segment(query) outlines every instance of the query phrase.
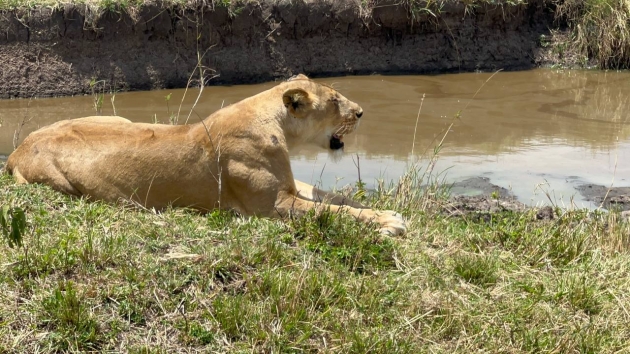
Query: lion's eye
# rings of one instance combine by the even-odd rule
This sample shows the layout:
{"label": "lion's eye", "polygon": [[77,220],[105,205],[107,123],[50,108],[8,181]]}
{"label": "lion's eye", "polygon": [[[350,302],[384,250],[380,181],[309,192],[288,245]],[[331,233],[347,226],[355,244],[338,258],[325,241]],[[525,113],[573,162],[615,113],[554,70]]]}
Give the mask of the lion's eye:
{"label": "lion's eye", "polygon": [[333,97],[329,100],[332,102],[336,104],[338,103],[338,99],[337,97]]}

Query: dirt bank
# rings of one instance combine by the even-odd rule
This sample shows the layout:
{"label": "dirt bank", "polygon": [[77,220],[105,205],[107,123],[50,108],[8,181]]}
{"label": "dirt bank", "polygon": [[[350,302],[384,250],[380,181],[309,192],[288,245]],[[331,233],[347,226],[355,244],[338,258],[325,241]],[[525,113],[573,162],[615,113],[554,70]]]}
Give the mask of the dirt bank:
{"label": "dirt bank", "polygon": [[547,57],[548,48],[541,48],[541,38],[547,38],[554,19],[543,0],[536,0],[520,5],[465,5],[458,1],[448,2],[436,13],[388,1],[371,1],[369,8],[354,0],[335,0],[306,2],[265,0],[229,7],[213,5],[185,8],[155,3],[132,11],[128,9],[93,10],[83,5],[70,5],[56,9],[43,8],[0,12],[0,80],[0,98],[69,95],[91,93],[91,80],[98,90],[142,90],[184,87],[192,75],[193,84],[198,83],[199,73],[193,74],[199,62],[206,70],[204,78],[211,84],[251,83],[284,78],[300,72],[313,76],[383,73],[428,73],[502,69],[509,70],[533,68]]}

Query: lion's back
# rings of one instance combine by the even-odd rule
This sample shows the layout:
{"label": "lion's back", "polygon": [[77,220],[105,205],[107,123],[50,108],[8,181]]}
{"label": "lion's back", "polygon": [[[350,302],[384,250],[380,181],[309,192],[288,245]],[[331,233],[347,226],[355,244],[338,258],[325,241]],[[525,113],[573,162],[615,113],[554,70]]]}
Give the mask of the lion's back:
{"label": "lion's back", "polygon": [[[143,137],[152,136],[152,130],[144,128],[138,129],[129,121],[120,117],[87,117],[60,121],[31,132],[8,158],[5,169],[11,175],[17,167],[22,175],[28,182],[40,182],[49,173],[53,173],[57,168],[66,169],[67,165],[73,161],[83,160],[87,166],[89,161],[88,155],[93,158],[97,157],[107,150],[107,146],[120,148],[120,141],[123,136]],[[135,131],[125,133],[128,129]]]}

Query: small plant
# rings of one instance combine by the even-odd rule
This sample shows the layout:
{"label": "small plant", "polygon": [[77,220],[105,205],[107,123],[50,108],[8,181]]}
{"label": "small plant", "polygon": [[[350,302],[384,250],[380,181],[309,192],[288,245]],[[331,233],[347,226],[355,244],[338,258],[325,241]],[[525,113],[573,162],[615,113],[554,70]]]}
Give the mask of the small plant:
{"label": "small plant", "polygon": [[[91,94],[93,98],[93,106],[97,115],[102,115],[102,110],[104,99],[104,85],[105,81],[103,80],[97,81],[96,78],[92,78],[89,83]],[[100,93],[98,87],[100,83],[101,84]]]}
{"label": "small plant", "polygon": [[55,331],[56,335],[52,336],[53,341],[61,348],[76,349],[83,350],[92,348],[100,339],[100,331],[96,320],[92,317],[88,311],[88,307],[84,303],[84,297],[77,293],[77,289],[71,281],[60,282],[49,297],[43,300],[43,307],[47,316],[42,320],[46,323]]}
{"label": "small plant", "polygon": [[408,0],[407,3],[408,10],[414,22],[419,21],[422,15],[427,14],[433,18],[437,18],[441,13],[444,2],[437,0],[425,0],[421,1],[415,0]]}
{"label": "small plant", "polygon": [[16,247],[21,247],[23,242],[23,237],[26,227],[26,217],[24,211],[20,208],[15,207],[3,206],[0,215],[0,226],[2,230],[2,233],[9,247],[13,248]]}
{"label": "small plant", "polygon": [[454,272],[468,282],[480,286],[485,287],[493,285],[496,283],[497,279],[496,270],[497,272],[497,261],[488,256],[478,255],[468,255],[464,254],[454,259],[455,260]]}
{"label": "small plant", "polygon": [[239,15],[245,8],[247,4],[247,2],[246,1],[238,0],[219,0],[214,2],[214,5],[226,8],[228,10],[228,14],[230,18],[233,18]]}
{"label": "small plant", "polygon": [[559,300],[566,300],[574,309],[583,311],[589,315],[597,315],[601,310],[601,302],[597,293],[597,289],[594,283],[587,279],[585,275],[580,276],[570,276],[562,282],[560,284],[560,288],[555,296]]}
{"label": "small plant", "polygon": [[237,340],[243,338],[247,333],[247,328],[245,325],[249,320],[250,313],[248,304],[243,295],[237,295],[235,296],[223,296],[214,300],[212,304],[214,315],[221,329],[225,334],[229,340]]}
{"label": "small plant", "polygon": [[171,111],[169,103],[171,99],[172,95],[172,93],[169,93],[169,94],[165,96],[165,100],[167,107],[167,114],[169,117],[169,123],[172,125],[176,125],[178,122],[178,116],[172,111]]}
{"label": "small plant", "polygon": [[353,198],[360,201],[364,201],[367,199],[366,190],[366,183],[361,179],[360,158],[358,154],[356,154],[356,161],[353,160],[357,168],[358,178],[356,184],[355,182],[356,191],[354,194]]}
{"label": "small plant", "polygon": [[197,322],[194,322],[188,325],[182,324],[178,327],[183,327],[182,339],[186,342],[191,344],[204,345],[213,344],[216,340],[217,335],[214,330],[210,330],[206,328],[201,324]]}

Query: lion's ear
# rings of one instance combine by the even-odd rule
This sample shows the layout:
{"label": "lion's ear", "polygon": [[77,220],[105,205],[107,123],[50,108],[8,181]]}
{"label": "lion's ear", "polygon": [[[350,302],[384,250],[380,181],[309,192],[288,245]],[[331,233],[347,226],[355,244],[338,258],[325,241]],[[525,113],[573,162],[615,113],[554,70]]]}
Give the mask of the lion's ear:
{"label": "lion's ear", "polygon": [[287,81],[302,80],[308,80],[308,77],[303,74],[300,74],[293,76],[288,79]]}
{"label": "lion's ear", "polygon": [[298,118],[303,118],[308,110],[312,105],[312,101],[308,94],[305,90],[297,88],[299,89],[290,89],[286,91],[283,95],[283,101],[284,105],[289,111],[292,115]]}

